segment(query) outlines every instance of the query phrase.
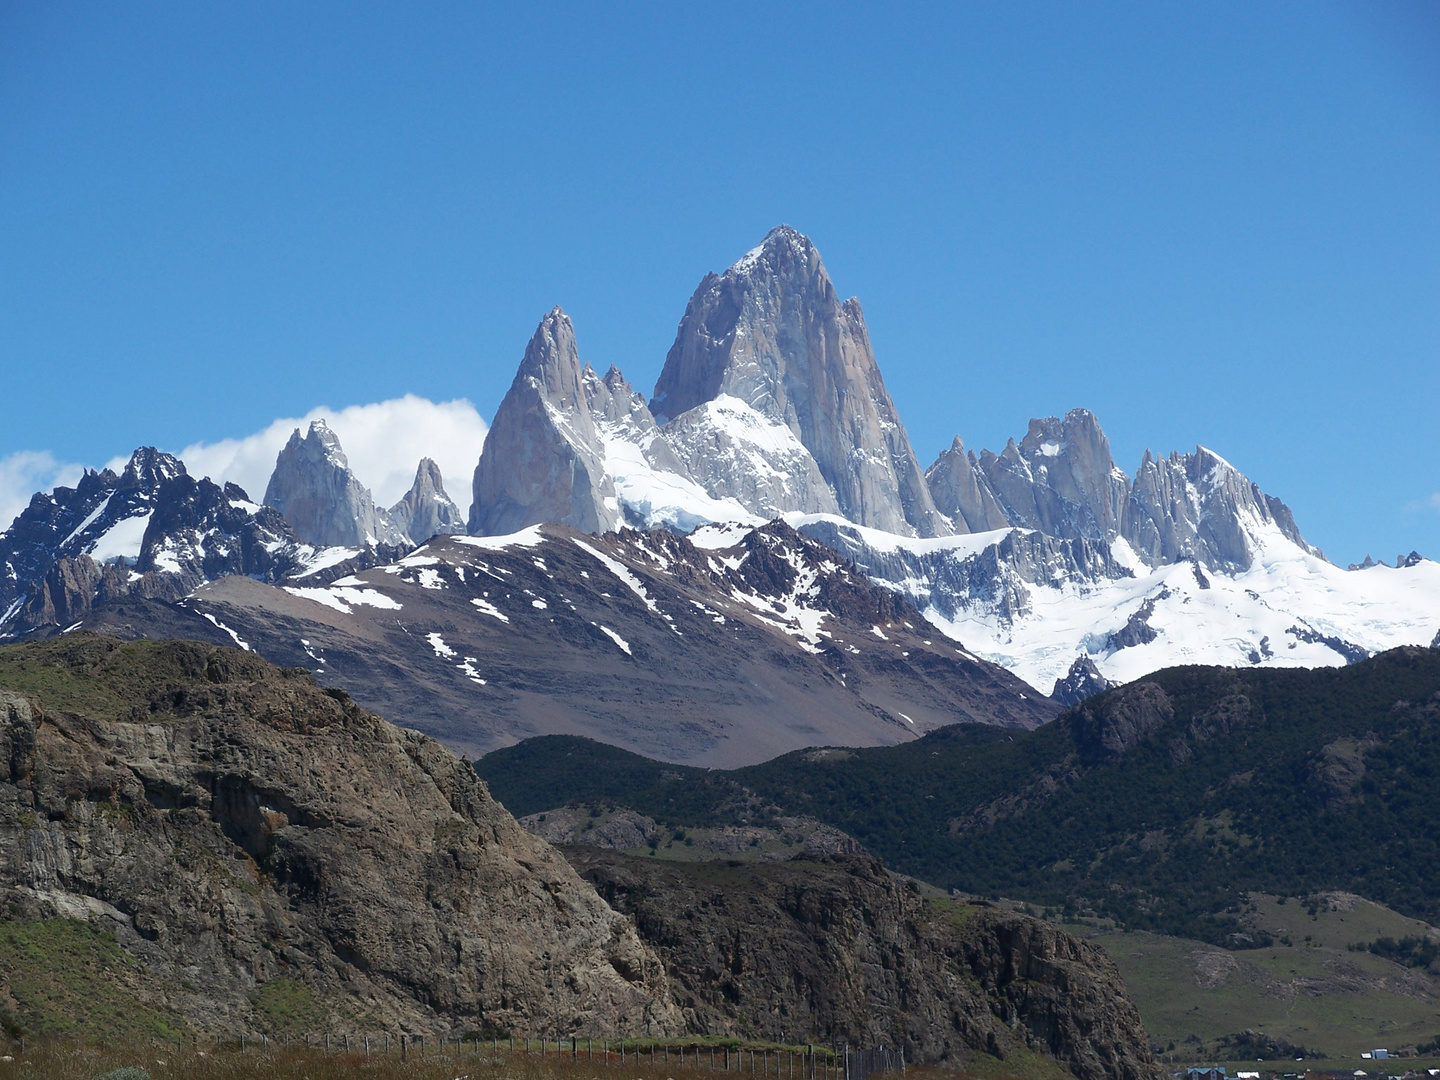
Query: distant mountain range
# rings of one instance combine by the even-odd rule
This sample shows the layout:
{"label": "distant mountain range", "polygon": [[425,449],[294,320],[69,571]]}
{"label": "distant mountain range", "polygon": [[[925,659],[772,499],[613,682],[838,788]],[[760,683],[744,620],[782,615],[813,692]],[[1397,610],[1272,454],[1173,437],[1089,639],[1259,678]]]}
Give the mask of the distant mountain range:
{"label": "distant mountain range", "polygon": [[[244,642],[273,659],[321,671],[376,709],[398,705],[455,746],[477,750],[546,730],[593,735],[670,759],[733,763],[815,742],[891,743],[958,717],[1031,727],[1063,704],[1178,662],[1253,667],[1341,665],[1398,645],[1427,644],[1440,634],[1440,565],[1416,556],[1341,571],[1304,540],[1290,510],[1211,450],[1144,458],[1133,478],[1117,468],[1097,419],[1085,410],[1036,421],[998,454],[954,444],[923,469],[882,381],[858,301],[840,299],[813,244],[783,225],[721,275],[707,274],[691,298],[649,401],[612,368],[603,377],[582,363],[572,322],[558,307],[542,319],[491,427],[473,476],[468,515],[449,496],[434,462],[420,461],[412,490],[392,508],[378,507],[323,421],[293,433],[258,504],[241,488],[191,477],[177,458],[142,447],[122,472],[88,472],[76,487],[38,493],[0,539],[0,641],[49,635],[88,625],[136,635],[183,633]],[[781,685],[827,686],[806,708],[791,708]],[[505,596],[483,587],[477,559],[512,586]],[[632,690],[590,694],[590,679]],[[462,536],[511,538],[467,546]],[[516,595],[547,606],[515,609]]]}

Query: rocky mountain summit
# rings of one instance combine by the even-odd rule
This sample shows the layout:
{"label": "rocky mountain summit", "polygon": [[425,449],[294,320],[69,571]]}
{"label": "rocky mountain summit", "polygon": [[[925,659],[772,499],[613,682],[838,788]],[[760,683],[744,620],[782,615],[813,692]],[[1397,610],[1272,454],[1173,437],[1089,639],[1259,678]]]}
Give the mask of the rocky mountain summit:
{"label": "rocky mountain summit", "polygon": [[303,438],[298,427],[279,455],[264,496],[264,505],[278,509],[303,541],[319,547],[357,547],[404,544],[407,538],[384,511],[376,509],[370,492],[354,475],[337,438],[323,420],[314,420]]}
{"label": "rocky mountain summit", "polygon": [[[1371,560],[1341,572],[1304,540],[1289,509],[1209,448],[1160,458],[1147,451],[1133,477],[1117,466],[1097,417],[1085,409],[1035,420],[1000,452],[969,450],[959,436],[923,473],[884,385],[857,300],[841,301],[811,240],[783,225],[721,274],[708,274],[692,296],[649,402],[612,366],[603,376],[583,362],[573,323],[558,307],[542,318],[495,418],[474,473],[465,531],[479,536],[510,536],[536,525],[559,524],[596,536],[627,528],[687,533],[718,522],[759,530],[778,517],[902,596],[967,654],[1005,667],[1047,694],[1078,665],[1113,683],[1179,663],[1275,666],[1342,664],[1394,646],[1429,642],[1439,627],[1440,565],[1413,554],[1391,566]],[[87,619],[92,608],[134,599],[169,603],[229,574],[312,589],[397,558],[435,535],[460,532],[461,515],[432,462],[421,462],[412,490],[389,511],[376,507],[329,428],[317,422],[281,449],[262,509],[238,490],[197,481],[176,502],[184,511],[150,521],[163,481],[185,472],[178,460],[145,448],[122,473],[91,473],[75,488],[38,496],[0,541],[0,638],[62,631]],[[104,623],[126,633],[179,626],[185,614],[133,608],[125,619]]]}
{"label": "rocky mountain summit", "polygon": [[0,628],[18,612],[30,587],[44,578],[57,561],[85,554],[99,564],[114,558],[138,557],[161,484],[185,471],[180,460],[151,448],[137,449],[119,475],[109,469],[96,472],[87,470],[75,488],[58,487],[49,493],[38,493],[0,538],[0,559],[4,565],[0,578]]}
{"label": "rocky mountain summit", "polygon": [[65,628],[87,617],[95,606],[133,597],[176,602],[204,581],[237,573],[273,582],[305,571],[317,552],[301,542],[279,512],[254,504],[240,487],[191,478],[178,458],[141,447],[118,476],[109,470],[87,473],[75,489],[60,487],[48,495],[37,494],[0,541],[7,572],[2,586],[8,605],[0,619],[0,632],[8,636],[45,627]]}
{"label": "rocky mountain summit", "polygon": [[[920,468],[879,372],[858,299],[841,301],[812,242],[784,224],[770,232],[762,243],[721,275],[707,275],[690,300],[658,381],[650,408],[658,415],[677,418],[724,395],[790,431],[811,454],[842,515],[860,524],[903,535],[947,535],[951,530],[936,510]],[[823,512],[826,507],[814,505],[794,509]]]}
{"label": "rocky mountain summit", "polygon": [[201,1031],[262,1032],[270,1021],[257,1005],[267,985],[314,1000],[322,1022],[375,1030],[450,1031],[495,1027],[533,1034],[676,1034],[684,1020],[670,1000],[664,969],[624,917],[610,909],[551,846],[523,831],[468,766],[433,741],[359,709],[341,691],[320,691],[306,671],[280,670],[246,652],[183,642],[130,643],[86,634],[0,651],[0,736],[5,764],[0,781],[0,893],[10,918],[77,919],[102,924],[143,968],[149,1002]]}
{"label": "rocky mountain summit", "polygon": [[544,318],[499,409],[477,468],[469,526],[473,534],[503,534],[537,523],[560,522],[592,533],[621,525],[689,529],[708,521],[763,521],[788,512],[842,514],[861,523],[905,535],[944,535],[952,531],[935,504],[880,376],[857,300],[840,301],[813,243],[784,225],[722,275],[707,275],[691,300],[648,407],[614,368],[603,379],[581,364],[573,327],[558,307]]}
{"label": "rocky mountain summit", "polygon": [[545,317],[530,340],[515,379],[495,415],[474,475],[469,532],[482,535],[507,534],[537,523],[562,523],[592,534],[613,530],[622,520],[615,497],[614,482],[605,469],[605,453],[582,386],[582,373],[572,322],[557,306]]}
{"label": "rocky mountain summit", "polygon": [[411,543],[420,544],[437,535],[459,533],[466,531],[465,516],[445,491],[439,466],[429,457],[421,459],[412,486],[405,496],[388,511],[392,523]]}
{"label": "rocky mountain summit", "polygon": [[1229,571],[1248,569],[1263,542],[1260,534],[1271,529],[1305,552],[1324,557],[1302,539],[1288,506],[1267,494],[1212,451],[1200,446],[1193,454],[1156,458],[1147,450],[1133,482],[1115,463],[1096,416],[1079,408],[1060,418],[1031,419],[1027,434],[1018,445],[1012,438],[1000,455],[966,453],[960,437],[926,472],[938,505],[944,507],[957,534],[1017,526],[1062,539],[1122,540],[1147,567],[1194,560],[1210,570]]}
{"label": "rocky mountain summit", "polygon": [[[318,420],[303,440],[297,430],[279,456],[270,484],[272,499],[308,525],[310,536],[366,538],[352,547],[306,541],[278,506],[256,504],[240,486],[191,477],[180,459],[146,446],[136,450],[122,472],[87,472],[77,486],[38,494],[0,539],[5,571],[0,581],[0,640],[78,626],[95,608],[130,600],[176,603],[204,583],[236,574],[269,583],[297,580],[315,586],[400,557],[416,540],[464,530],[460,511],[445,492],[438,467],[429,459],[422,460],[410,492],[388,513],[374,507],[372,497],[351,471],[335,434]],[[389,540],[375,541],[376,528]]]}

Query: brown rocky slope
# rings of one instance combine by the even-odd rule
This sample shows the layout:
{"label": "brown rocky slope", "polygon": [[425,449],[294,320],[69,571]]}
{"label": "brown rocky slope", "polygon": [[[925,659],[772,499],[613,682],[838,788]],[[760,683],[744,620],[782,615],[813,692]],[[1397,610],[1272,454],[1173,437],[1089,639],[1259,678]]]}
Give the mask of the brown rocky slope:
{"label": "brown rocky slope", "polygon": [[[340,691],[318,689],[308,672],[277,668],[245,651],[184,641],[132,642],[83,633],[0,650],[0,934],[15,941],[42,925],[102,931],[127,958],[107,993],[129,995],[150,1015],[204,1033],[506,1031],[521,1035],[672,1036],[687,1032],[906,1045],[917,1058],[961,1063],[980,1051],[1035,1067],[1034,1054],[1053,1059],[1080,1080],[1154,1080],[1157,1074],[1133,1007],[1103,953],[1034,920],[984,907],[925,900],[868,858],[819,856],[738,870],[729,862],[676,865],[568,848],[579,874],[557,849],[523,830],[468,766],[437,743],[361,710]],[[9,1025],[20,993],[0,949],[0,1020]]]}
{"label": "brown rocky slope", "polygon": [[1080,1080],[1152,1080],[1163,1075],[1118,971],[1102,950],[1046,923],[987,904],[927,898],[868,856],[803,857],[787,863],[677,862],[624,855],[594,847],[566,847],[567,857],[615,908],[634,915],[641,937],[663,957],[688,1025],[700,1032],[777,1039],[799,1034],[853,1044],[903,1046],[914,1059],[964,1064],[979,1050],[1004,1059],[1040,1054],[1053,1058]]}
{"label": "brown rocky slope", "polygon": [[662,967],[625,918],[609,908],[552,847],[522,830],[468,766],[434,741],[364,712],[339,691],[321,691],[307,672],[278,668],[243,651],[180,641],[136,642],[81,634],[0,651],[0,900],[9,919],[82,919],[105,925],[145,971],[145,1002],[204,1030],[263,1030],[267,1021],[254,1008],[269,982],[298,986],[337,1030],[501,1028],[523,1033],[668,1034],[681,1030]]}

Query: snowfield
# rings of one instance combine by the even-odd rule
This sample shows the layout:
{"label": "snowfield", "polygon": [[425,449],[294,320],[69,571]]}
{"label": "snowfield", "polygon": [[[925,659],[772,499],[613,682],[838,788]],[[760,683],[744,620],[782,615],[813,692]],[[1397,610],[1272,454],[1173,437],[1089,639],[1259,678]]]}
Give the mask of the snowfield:
{"label": "snowfield", "polygon": [[[1114,577],[1053,573],[1059,583],[1024,580],[999,552],[1001,541],[1019,529],[936,539],[912,539],[868,529],[826,515],[788,515],[787,522],[801,531],[838,526],[861,542],[850,553],[869,578],[907,595],[937,627],[973,654],[1005,667],[1047,695],[1082,653],[1112,682],[1128,682],[1164,667],[1186,664],[1289,667],[1339,666],[1364,655],[1403,645],[1429,645],[1440,630],[1440,564],[1426,559],[1412,566],[1345,571],[1297,546],[1271,525],[1247,523],[1255,558],[1248,570],[1226,575],[1186,562],[1150,569],[1137,559],[1123,540],[1112,541],[1108,551],[1119,572]],[[1006,610],[995,589],[959,593],[952,582],[974,580],[971,570],[998,563],[1003,586],[1022,599],[1019,615]],[[880,569],[907,566],[902,575]]]}

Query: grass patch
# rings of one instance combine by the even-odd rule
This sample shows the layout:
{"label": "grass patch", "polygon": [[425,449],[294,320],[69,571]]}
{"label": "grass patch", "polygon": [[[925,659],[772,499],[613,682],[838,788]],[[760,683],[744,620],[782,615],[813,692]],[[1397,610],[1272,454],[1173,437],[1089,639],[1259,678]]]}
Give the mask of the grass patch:
{"label": "grass patch", "polygon": [[323,1030],[329,1013],[307,985],[296,980],[281,977],[272,979],[261,986],[251,999],[251,1003],[265,1019],[267,1028],[277,1034],[297,1034],[310,1031]]}
{"label": "grass patch", "polygon": [[103,1041],[123,1041],[144,1038],[174,1038],[183,1028],[183,1022],[143,1003],[137,995],[142,976],[135,961],[121,948],[112,935],[86,922],[58,919],[50,920],[0,922],[0,972],[13,1003],[6,1011],[2,1024],[12,1036],[73,1035]]}
{"label": "grass patch", "polygon": [[1440,993],[1440,979],[1369,951],[1368,944],[1378,939],[1431,938],[1431,928],[1374,902],[1353,898],[1338,908],[1314,899],[1253,895],[1248,920],[1274,939],[1268,947],[1225,951],[1194,940],[1070,923],[1065,927],[1101,945],[1120,970],[1152,1041],[1160,1045],[1166,1060],[1177,1063],[1231,1059],[1222,1041],[1247,1030],[1323,1053],[1326,1059],[1358,1069],[1362,1050],[1425,1044],[1437,1028],[1433,998]]}
{"label": "grass patch", "polygon": [[933,912],[950,925],[958,929],[964,929],[974,918],[976,910],[976,905],[947,898],[931,897],[926,901]]}
{"label": "grass patch", "polygon": [[1053,1060],[1028,1049],[1021,1048],[1013,1051],[1002,1060],[982,1052],[976,1053],[963,1072],[977,1080],[1075,1080],[1072,1076]]}

